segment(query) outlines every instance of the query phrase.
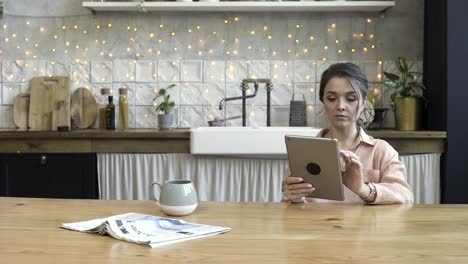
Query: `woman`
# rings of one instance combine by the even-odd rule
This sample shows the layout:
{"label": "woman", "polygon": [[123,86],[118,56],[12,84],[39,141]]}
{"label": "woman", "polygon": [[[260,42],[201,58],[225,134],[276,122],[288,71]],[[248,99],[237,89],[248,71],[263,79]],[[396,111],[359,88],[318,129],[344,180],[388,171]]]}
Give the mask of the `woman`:
{"label": "woman", "polygon": [[[373,204],[413,203],[413,195],[412,190],[406,180],[406,169],[398,157],[398,153],[386,141],[372,138],[360,127],[358,118],[364,107],[364,103],[367,97],[368,81],[366,77],[357,65],[350,63],[338,63],[329,67],[322,75],[320,86],[319,97],[323,104],[330,127],[321,131],[316,137],[337,138],[340,151],[340,156],[344,189],[345,202],[357,202]],[[316,189],[310,183],[303,183],[303,179],[287,173],[283,181],[283,192],[285,200],[293,203],[326,201],[307,197]]]}

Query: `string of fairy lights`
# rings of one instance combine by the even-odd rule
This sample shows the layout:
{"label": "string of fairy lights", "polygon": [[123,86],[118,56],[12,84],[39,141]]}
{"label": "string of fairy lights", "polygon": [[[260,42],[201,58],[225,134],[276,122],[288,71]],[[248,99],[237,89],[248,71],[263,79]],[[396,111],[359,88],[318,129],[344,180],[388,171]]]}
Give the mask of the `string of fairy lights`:
{"label": "string of fairy lights", "polygon": [[[267,24],[262,25],[254,24],[249,28],[245,28],[245,24],[239,24],[244,17],[234,16],[227,18],[220,18],[216,26],[187,23],[186,29],[181,29],[165,23],[159,23],[154,26],[154,30],[142,29],[130,23],[115,25],[111,22],[64,23],[50,28],[37,22],[34,18],[24,18],[22,26],[17,23],[10,26],[7,20],[3,19],[0,30],[2,45],[0,45],[0,56],[3,57],[6,50],[15,49],[15,54],[23,54],[22,59],[27,60],[35,60],[48,59],[53,66],[61,57],[65,57],[73,62],[88,64],[90,60],[112,60],[131,57],[131,63],[135,64],[140,60],[156,59],[171,56],[181,60],[186,58],[179,55],[187,52],[202,59],[218,58],[229,59],[242,58],[249,54],[261,52],[272,60],[286,58],[298,60],[315,56],[317,61],[325,62],[330,59],[327,53],[334,52],[334,59],[346,54],[345,58],[351,54],[364,55],[377,48],[374,33],[362,32],[352,32],[351,36],[345,35],[337,37],[338,24],[334,22],[326,26],[325,32],[308,33],[307,23],[295,23],[289,25],[290,33],[279,35],[272,26]],[[125,53],[114,54],[110,45],[116,45],[112,40],[115,32],[128,37]],[[272,45],[264,46],[259,45],[274,42],[284,42],[289,43],[283,51],[275,50]],[[177,43],[177,38],[195,40],[182,46],[171,45]],[[129,72],[124,75],[128,81],[135,81],[135,75]],[[287,72],[285,77],[273,72],[272,80],[284,77],[291,79]],[[370,25],[375,22],[373,18],[362,18],[365,24]],[[227,74],[236,72],[235,66],[230,64],[227,68]],[[280,67],[288,67],[288,61],[282,65],[274,63],[272,71]],[[380,89],[376,86],[371,93],[377,97],[380,93]],[[44,74],[43,69],[34,68],[32,71]],[[316,90],[312,85],[308,90],[313,94]],[[6,79],[13,80],[15,76],[8,74]],[[380,81],[382,77],[379,72],[375,78]],[[311,76],[305,75],[306,82],[310,80]],[[242,31],[237,30],[236,25],[242,26]],[[307,110],[312,111],[314,106],[309,105]],[[251,74],[250,78],[262,78]],[[72,76],[76,76],[78,72],[71,72]],[[233,32],[242,32],[235,36]],[[223,34],[230,30],[231,34]],[[319,43],[325,43],[321,48]],[[21,82],[27,81],[22,77]],[[205,88],[204,93],[210,92]],[[383,61],[377,61],[381,65]],[[24,67],[28,68],[27,62]]]}

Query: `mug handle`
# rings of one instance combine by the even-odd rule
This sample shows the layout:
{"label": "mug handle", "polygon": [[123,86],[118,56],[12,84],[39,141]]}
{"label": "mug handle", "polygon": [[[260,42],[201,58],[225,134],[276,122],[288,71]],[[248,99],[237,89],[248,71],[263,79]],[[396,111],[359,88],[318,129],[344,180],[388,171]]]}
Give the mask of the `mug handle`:
{"label": "mug handle", "polygon": [[[153,199],[156,202],[158,202],[159,198],[162,188],[161,184],[157,183],[152,183]],[[159,188],[159,195],[157,199],[156,197],[155,193],[156,194],[154,190],[154,186],[157,185]]]}

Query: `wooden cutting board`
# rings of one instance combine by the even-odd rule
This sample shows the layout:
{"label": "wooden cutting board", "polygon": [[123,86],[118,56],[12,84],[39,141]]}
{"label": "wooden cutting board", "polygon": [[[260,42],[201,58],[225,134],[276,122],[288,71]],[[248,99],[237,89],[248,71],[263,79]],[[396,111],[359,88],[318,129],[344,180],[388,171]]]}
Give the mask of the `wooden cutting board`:
{"label": "wooden cutting board", "polygon": [[21,129],[22,130],[27,130],[28,128],[28,120],[29,110],[30,98],[30,94],[26,93],[22,93],[15,97],[14,101],[13,110],[13,121],[17,128]]}
{"label": "wooden cutting board", "polygon": [[78,128],[82,129],[89,128],[95,123],[97,116],[97,104],[95,98],[89,90],[85,88],[79,88],[71,95],[71,118],[73,122]]}
{"label": "wooden cutting board", "polygon": [[70,129],[70,78],[66,76],[53,76],[51,77],[33,77],[31,80],[31,92],[28,124],[31,130],[44,131],[57,131],[59,126],[68,126]]}

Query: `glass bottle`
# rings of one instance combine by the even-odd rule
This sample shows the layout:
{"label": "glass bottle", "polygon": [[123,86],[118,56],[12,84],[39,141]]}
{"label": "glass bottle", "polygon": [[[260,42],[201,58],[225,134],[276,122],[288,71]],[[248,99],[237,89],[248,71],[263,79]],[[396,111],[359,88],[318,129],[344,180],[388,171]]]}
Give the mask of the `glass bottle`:
{"label": "glass bottle", "polygon": [[[99,108],[99,128],[104,129],[106,128],[106,105],[101,105]],[[99,100],[100,104],[104,104],[105,101],[110,93],[110,89],[108,88],[102,88],[101,91],[101,99]]]}
{"label": "glass bottle", "polygon": [[113,96],[109,95],[111,96],[108,96],[108,103],[106,107],[106,129],[115,129],[115,107],[113,103]]}
{"label": "glass bottle", "polygon": [[128,128],[129,124],[128,115],[128,108],[127,93],[127,89],[125,88],[120,88],[119,91],[119,115],[118,128],[120,129],[124,129]]}

